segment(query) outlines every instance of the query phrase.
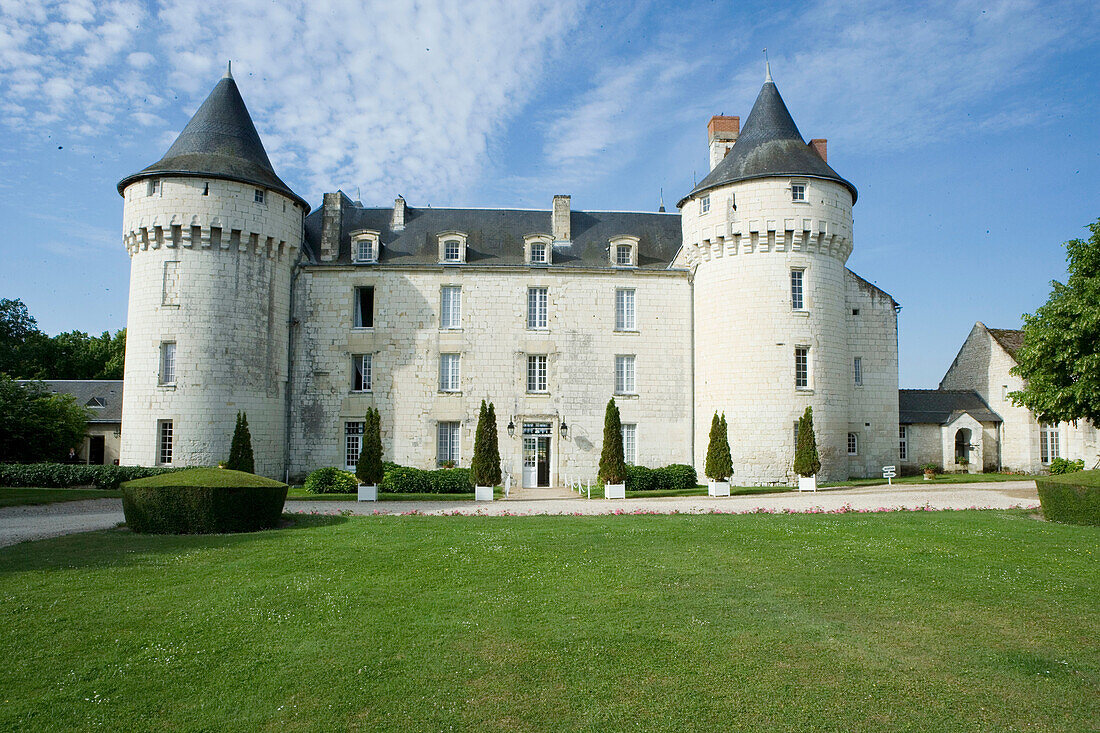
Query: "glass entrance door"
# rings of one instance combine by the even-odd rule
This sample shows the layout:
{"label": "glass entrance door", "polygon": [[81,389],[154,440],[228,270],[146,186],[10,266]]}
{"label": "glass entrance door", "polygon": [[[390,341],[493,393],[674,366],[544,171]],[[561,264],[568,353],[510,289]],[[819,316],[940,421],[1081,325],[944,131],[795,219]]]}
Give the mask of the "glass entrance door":
{"label": "glass entrance door", "polygon": [[523,423],[523,468],[522,483],[525,488],[550,487],[551,428],[550,423]]}

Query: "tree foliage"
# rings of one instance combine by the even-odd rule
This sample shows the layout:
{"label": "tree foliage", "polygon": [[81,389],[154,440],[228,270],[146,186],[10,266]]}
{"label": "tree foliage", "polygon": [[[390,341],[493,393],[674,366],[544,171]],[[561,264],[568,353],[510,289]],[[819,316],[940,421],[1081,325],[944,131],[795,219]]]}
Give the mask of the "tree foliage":
{"label": "tree foliage", "polygon": [[801,476],[809,477],[817,474],[821,466],[813,425],[812,408],[807,406],[803,416],[798,420],[798,433],[794,464],[794,472]]}
{"label": "tree foliage", "polygon": [[79,331],[66,332],[51,337],[40,331],[37,322],[20,299],[0,299],[0,372],[19,379],[122,379],[126,333],[124,328],[113,335],[105,331],[98,337]]}
{"label": "tree foliage", "polygon": [[727,426],[724,414],[720,416],[716,410],[712,419],[707,453],[705,463],[705,473],[708,478],[718,481],[728,480],[732,473],[732,459],[728,441]]}
{"label": "tree foliage", "polygon": [[246,413],[238,411],[234,433],[232,438],[229,458],[226,464],[226,468],[247,473],[255,473],[254,456]]}
{"label": "tree foliage", "polygon": [[501,480],[501,473],[499,451],[497,438],[495,410],[492,404],[482,400],[479,414],[479,418],[475,434],[474,454],[471,463],[471,480],[475,486],[497,486]]}
{"label": "tree foliage", "polygon": [[1024,314],[1024,343],[1014,356],[1018,364],[1011,371],[1026,380],[1025,389],[1009,394],[1015,404],[1027,407],[1042,421],[1052,423],[1085,419],[1100,426],[1100,219],[1089,225],[1092,235],[1088,240],[1076,239],[1065,242],[1069,276],[1066,283],[1051,281],[1052,290],[1047,301],[1032,314]]}
{"label": "tree foliage", "polygon": [[606,406],[602,450],[599,465],[598,479],[605,484],[618,484],[625,482],[626,472],[621,421],[619,412],[615,401],[612,397]]}
{"label": "tree foliage", "polygon": [[71,394],[52,394],[43,385],[35,383],[21,384],[0,373],[0,462],[23,463],[62,461],[67,460],[69,448],[79,448],[86,433],[88,413],[86,409],[78,404]]}
{"label": "tree foliage", "polygon": [[355,474],[361,484],[377,486],[382,483],[384,468],[383,468],[381,435],[380,426],[380,413],[375,407],[369,407],[365,416],[364,428],[359,455],[357,460]]}

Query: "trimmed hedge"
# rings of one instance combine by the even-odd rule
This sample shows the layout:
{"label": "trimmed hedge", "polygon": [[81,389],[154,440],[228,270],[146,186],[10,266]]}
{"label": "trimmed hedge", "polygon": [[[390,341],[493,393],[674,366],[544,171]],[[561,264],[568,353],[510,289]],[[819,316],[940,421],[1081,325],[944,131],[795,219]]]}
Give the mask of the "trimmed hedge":
{"label": "trimmed hedge", "polygon": [[380,490],[385,493],[404,493],[449,494],[467,493],[471,491],[471,480],[470,469],[460,468],[428,470],[399,466],[394,466],[386,471]]}
{"label": "trimmed hedge", "polygon": [[136,533],[169,534],[201,534],[256,531],[278,526],[288,488],[286,484],[250,474],[226,469],[197,468],[178,471],[172,474],[128,481],[122,484],[124,514],[129,528]]}
{"label": "trimmed hedge", "polygon": [[117,490],[122,482],[183,470],[178,468],[50,463],[37,463],[33,464],[0,464],[0,486],[7,487],[67,488],[94,486],[96,489]]}
{"label": "trimmed hedge", "polygon": [[1035,479],[1044,516],[1051,521],[1075,524],[1100,526],[1100,470],[1090,470],[1055,476],[1042,477]]}
{"label": "trimmed hedge", "polygon": [[697,475],[695,469],[691,466],[680,464],[673,464],[662,468],[652,469],[641,466],[627,466],[625,483],[627,491],[675,491],[695,488],[697,484]]}
{"label": "trimmed hedge", "polygon": [[347,471],[332,467],[324,467],[311,472],[307,477],[303,485],[304,490],[309,493],[317,494],[334,493],[356,493],[358,484],[358,480],[355,475]]}

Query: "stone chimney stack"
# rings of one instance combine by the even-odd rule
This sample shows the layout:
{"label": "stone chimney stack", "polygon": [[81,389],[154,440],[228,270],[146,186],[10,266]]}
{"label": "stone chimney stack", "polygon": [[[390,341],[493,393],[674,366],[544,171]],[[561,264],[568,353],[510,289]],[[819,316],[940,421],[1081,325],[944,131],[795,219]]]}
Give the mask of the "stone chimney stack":
{"label": "stone chimney stack", "polygon": [[404,197],[400,195],[395,200],[393,213],[390,227],[392,231],[403,231],[405,227],[405,221],[406,203]]}
{"label": "stone chimney stack", "polygon": [[726,156],[735,143],[739,135],[740,127],[740,121],[739,116],[723,116],[717,115],[712,117],[708,124],[708,140],[710,151],[710,166],[711,170]]}
{"label": "stone chimney stack", "polygon": [[827,139],[811,139],[809,145],[814,152],[824,161],[827,162]]}
{"label": "stone chimney stack", "polygon": [[552,217],[552,235],[555,242],[562,242],[571,241],[570,217],[571,213],[571,195],[555,195],[553,200]]}
{"label": "stone chimney stack", "polygon": [[343,192],[338,191],[334,193],[324,193],[323,200],[322,229],[319,255],[322,262],[334,261],[338,257],[342,220],[342,203],[344,196]]}

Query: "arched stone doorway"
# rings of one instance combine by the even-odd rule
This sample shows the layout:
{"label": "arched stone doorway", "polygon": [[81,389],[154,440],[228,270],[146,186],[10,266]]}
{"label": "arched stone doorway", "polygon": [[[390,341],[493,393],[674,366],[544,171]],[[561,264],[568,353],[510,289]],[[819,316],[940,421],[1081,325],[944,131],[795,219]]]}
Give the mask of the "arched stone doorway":
{"label": "arched stone doorway", "polygon": [[956,431],[955,438],[955,456],[956,464],[966,466],[970,464],[970,458],[971,430],[967,428],[961,428]]}

